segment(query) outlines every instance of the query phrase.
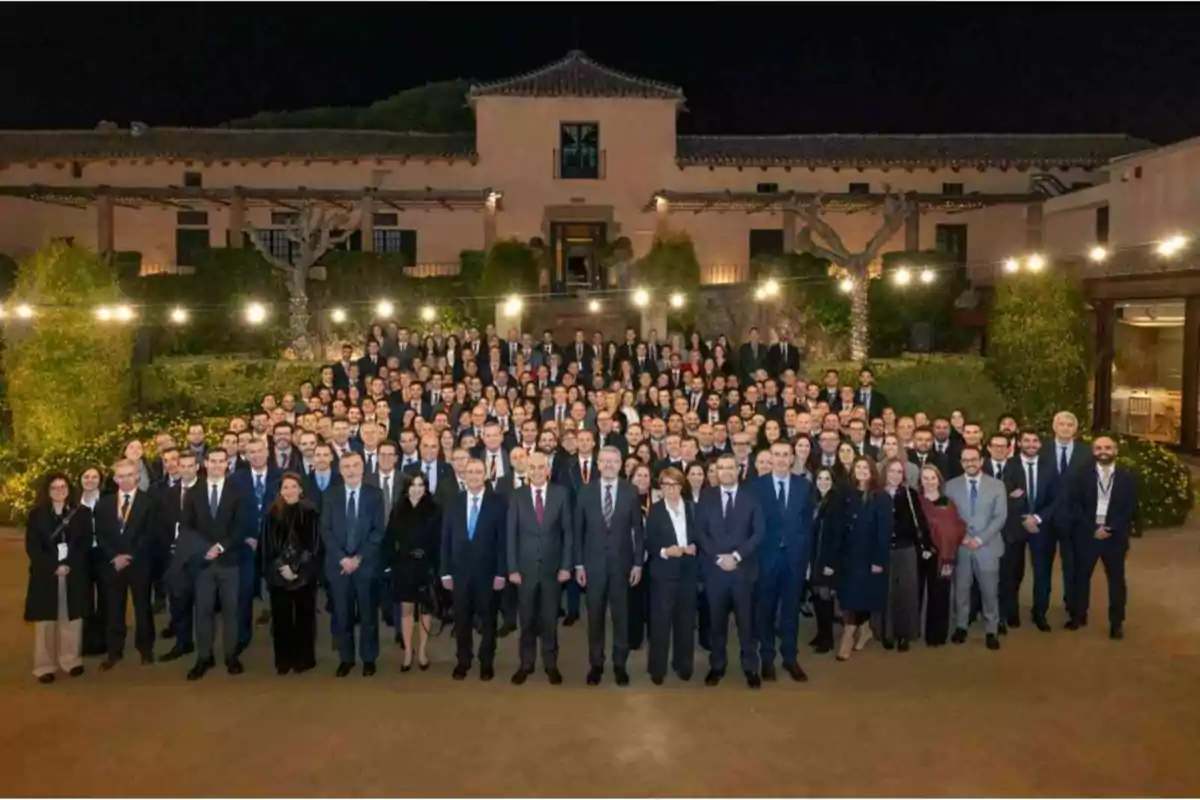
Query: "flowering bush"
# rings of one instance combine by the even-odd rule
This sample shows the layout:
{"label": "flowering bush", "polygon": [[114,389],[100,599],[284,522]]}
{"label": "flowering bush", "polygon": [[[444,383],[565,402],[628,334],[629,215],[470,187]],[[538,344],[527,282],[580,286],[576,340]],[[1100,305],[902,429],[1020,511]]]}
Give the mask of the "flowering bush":
{"label": "flowering bush", "polygon": [[1131,470],[1135,477],[1138,491],[1138,505],[1134,527],[1135,536],[1150,529],[1178,526],[1184,524],[1195,504],[1196,496],[1190,468],[1171,451],[1157,443],[1130,437],[1117,437],[1119,446],[1118,464]]}

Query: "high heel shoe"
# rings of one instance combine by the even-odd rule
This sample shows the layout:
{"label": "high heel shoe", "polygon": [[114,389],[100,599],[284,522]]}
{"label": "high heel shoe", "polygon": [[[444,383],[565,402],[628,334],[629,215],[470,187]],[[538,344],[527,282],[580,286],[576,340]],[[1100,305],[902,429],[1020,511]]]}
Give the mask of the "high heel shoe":
{"label": "high heel shoe", "polygon": [[847,625],[844,626],[840,646],[836,658],[839,662],[844,662],[849,660],[854,650],[855,632],[855,626]]}
{"label": "high heel shoe", "polygon": [[406,661],[402,661],[401,668],[401,672],[404,673],[410,672],[412,668],[412,658],[411,653],[408,653]]}
{"label": "high heel shoe", "polygon": [[423,662],[418,661],[418,666],[421,671],[427,671],[431,666],[431,662],[427,661]]}

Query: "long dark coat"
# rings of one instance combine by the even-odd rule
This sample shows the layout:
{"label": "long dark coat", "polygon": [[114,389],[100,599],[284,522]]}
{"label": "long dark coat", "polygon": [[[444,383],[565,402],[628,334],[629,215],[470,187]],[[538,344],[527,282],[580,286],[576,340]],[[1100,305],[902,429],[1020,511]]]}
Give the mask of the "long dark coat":
{"label": "long dark coat", "polygon": [[[296,590],[315,585],[320,573],[322,553],[322,544],[319,532],[319,513],[313,504],[306,499],[293,504],[271,509],[265,517],[262,545],[263,572],[269,585],[274,588]],[[279,567],[286,563],[298,577],[295,581],[286,581],[279,573]]]}
{"label": "long dark coat", "polygon": [[[893,515],[891,498],[884,492],[871,492],[865,499],[861,491],[852,491],[845,494],[840,579],[838,585],[839,602],[844,609],[865,612],[883,611],[887,602],[888,579],[886,570],[890,559],[890,544]],[[884,572],[877,574],[871,573],[871,565],[884,566]]]}
{"label": "long dark coat", "polygon": [[[92,540],[92,513],[86,506],[78,508],[63,531],[56,536],[55,532],[64,518],[55,514],[49,504],[37,506],[31,513],[26,528],[26,551],[30,561],[25,610],[26,621],[55,621],[58,617],[58,580],[55,572],[58,566],[57,545],[61,542],[66,544],[68,549],[66,564],[70,569],[67,580],[68,617],[72,620],[91,615],[92,611],[92,594],[89,579],[89,552]],[[68,506],[65,513],[70,513],[73,507]]]}
{"label": "long dark coat", "polygon": [[[841,540],[843,535],[844,493],[835,485],[823,499],[815,488],[813,492],[814,515],[810,577],[810,585],[816,588],[825,587],[837,589],[840,578],[839,574],[842,567]],[[835,573],[831,576],[824,575],[824,567],[831,567]]]}

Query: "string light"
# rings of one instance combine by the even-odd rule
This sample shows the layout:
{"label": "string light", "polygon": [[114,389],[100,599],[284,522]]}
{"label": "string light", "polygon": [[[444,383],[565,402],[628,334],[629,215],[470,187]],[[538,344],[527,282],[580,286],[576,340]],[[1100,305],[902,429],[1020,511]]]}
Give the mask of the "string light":
{"label": "string light", "polygon": [[602,307],[600,301],[596,299],[593,299],[588,302],[587,308],[589,312],[594,314],[599,313]]}
{"label": "string light", "polygon": [[346,309],[342,308],[334,308],[329,313],[329,321],[336,325],[340,325],[346,321]]}
{"label": "string light", "polygon": [[30,319],[35,315],[32,307],[27,304],[19,304],[15,310],[17,317],[21,319]]}
{"label": "string light", "polygon": [[841,292],[847,294],[852,292],[854,288],[854,282],[851,277],[847,276],[840,281],[838,287]]}
{"label": "string light", "polygon": [[246,306],[245,313],[245,317],[247,322],[252,325],[259,325],[266,321],[268,314],[267,308],[264,304],[257,302],[251,302]]}
{"label": "string light", "polygon": [[97,319],[102,322],[110,322],[113,317],[112,310],[105,306],[101,306],[95,309],[94,314]]}
{"label": "string light", "polygon": [[637,289],[633,294],[632,299],[634,304],[639,307],[644,307],[648,305],[649,301],[649,292],[645,289]]}
{"label": "string light", "polygon": [[902,267],[894,271],[894,280],[897,286],[907,286],[911,281],[911,273],[908,268]]}
{"label": "string light", "polygon": [[675,292],[670,295],[669,302],[672,308],[678,309],[684,306],[686,298],[681,292]]}
{"label": "string light", "polygon": [[1168,258],[1173,257],[1183,250],[1188,245],[1188,240],[1184,237],[1180,235],[1173,235],[1160,242],[1155,249],[1158,255]]}
{"label": "string light", "polygon": [[1014,258],[1010,258],[1004,261],[1004,270],[1009,273],[1015,273],[1019,271],[1020,267],[1020,262]]}
{"label": "string light", "polygon": [[517,295],[510,295],[506,300],[503,309],[505,315],[511,317],[516,317],[520,315],[523,307],[523,301],[521,297]]}
{"label": "string light", "polygon": [[924,285],[932,284],[936,278],[935,272],[929,268],[924,268],[920,274],[920,280]]}
{"label": "string light", "polygon": [[426,322],[431,322],[435,320],[437,315],[437,309],[431,305],[426,305],[421,309],[420,314],[422,320]]}
{"label": "string light", "polygon": [[393,316],[395,309],[393,304],[389,301],[387,299],[378,301],[375,308],[377,317],[382,318],[389,318]]}
{"label": "string light", "polygon": [[779,296],[780,288],[779,282],[775,278],[770,278],[757,288],[755,295],[756,299],[761,301]]}
{"label": "string light", "polygon": [[128,305],[121,305],[114,310],[113,315],[116,320],[120,322],[129,322],[133,320],[135,315],[132,307]]}
{"label": "string light", "polygon": [[1107,249],[1102,246],[1098,245],[1091,248],[1088,255],[1090,260],[1095,263],[1100,263],[1106,260],[1109,254]]}
{"label": "string light", "polygon": [[174,324],[179,325],[185,324],[189,318],[188,312],[183,307],[174,307],[169,314],[169,321]]}
{"label": "string light", "polygon": [[1031,254],[1026,261],[1026,266],[1029,271],[1034,272],[1039,272],[1043,270],[1045,266],[1045,258],[1039,254]]}

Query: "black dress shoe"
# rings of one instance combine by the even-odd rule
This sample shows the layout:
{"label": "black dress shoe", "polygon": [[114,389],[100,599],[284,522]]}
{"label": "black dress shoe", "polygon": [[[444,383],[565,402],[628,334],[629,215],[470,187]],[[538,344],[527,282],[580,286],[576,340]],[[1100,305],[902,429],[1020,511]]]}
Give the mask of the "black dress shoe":
{"label": "black dress shoe", "polygon": [[577,614],[567,614],[563,619],[563,626],[569,627],[574,625],[579,618]]}
{"label": "black dress shoe", "polygon": [[523,685],[531,673],[532,671],[520,666],[511,678],[511,683],[514,685]]}
{"label": "black dress shoe", "polygon": [[831,642],[821,641],[814,649],[815,654],[826,654],[834,650]]}
{"label": "black dress shoe", "polygon": [[1121,640],[1124,638],[1123,623],[1115,623],[1110,626],[1109,638],[1113,640]]}
{"label": "black dress shoe", "polygon": [[85,670],[84,666],[80,665],[71,669],[68,673],[70,677],[75,678],[82,676],[84,674]]}
{"label": "black dress shoe", "polygon": [[909,652],[910,648],[910,643],[908,639],[904,638],[897,639],[897,651],[902,653]]}
{"label": "black dress shoe", "polygon": [[893,650],[895,647],[895,640],[888,638],[883,638],[881,642],[885,650]]}
{"label": "black dress shoe", "polygon": [[193,667],[187,674],[186,679],[190,681],[195,681],[200,679],[205,675],[207,671],[215,666],[215,660],[211,657],[207,659],[199,659]]}
{"label": "black dress shoe", "polygon": [[142,665],[151,665],[155,663],[155,658],[153,652],[140,653],[140,659]]}
{"label": "black dress shoe", "polygon": [[276,669],[277,674],[281,676],[288,674],[292,669],[290,666],[277,666]]}
{"label": "black dress shoe", "polygon": [[340,662],[335,673],[336,677],[341,678],[348,676],[354,667],[354,662]]}
{"label": "black dress shoe", "polygon": [[797,682],[808,682],[808,677],[807,675],[798,663],[783,663],[783,669]]}
{"label": "black dress shoe", "polygon": [[676,674],[679,679],[684,682],[689,682],[692,678],[694,674],[690,671],[677,671]]}
{"label": "black dress shoe", "polygon": [[1033,617],[1033,625],[1041,632],[1051,632],[1052,629],[1048,622],[1042,617]]}
{"label": "black dress shoe", "polygon": [[1021,626],[1021,621],[1019,616],[1012,616],[1007,621],[1007,627],[1014,629],[1019,629]]}
{"label": "black dress shoe", "polygon": [[232,676],[240,675],[244,673],[244,667],[238,658],[235,656],[227,661],[226,665],[228,674]]}
{"label": "black dress shoe", "polygon": [[363,676],[366,677],[374,676],[377,670],[375,662],[364,662],[362,672]]}
{"label": "black dress shoe", "polygon": [[175,636],[174,632],[170,626],[163,628],[160,634],[160,638],[165,639],[171,639]]}
{"label": "black dress shoe", "polygon": [[603,671],[602,667],[592,667],[587,674],[586,681],[587,685],[592,686],[599,685],[602,677]]}
{"label": "black dress shoe", "polygon": [[548,668],[546,671],[548,681],[550,685],[561,685],[563,681],[563,677],[560,671],[556,668]]}
{"label": "black dress shoe", "polygon": [[998,635],[1005,636],[1008,634],[1008,627],[1006,623],[1002,622],[998,624]]}
{"label": "black dress shoe", "polygon": [[704,681],[706,686],[714,687],[719,684],[723,676],[723,674],[714,669],[710,669],[706,676]]}
{"label": "black dress shoe", "polygon": [[820,646],[822,640],[820,634],[817,634],[808,644],[809,647],[814,648]]}
{"label": "black dress shoe", "polygon": [[490,666],[481,666],[479,675],[481,681],[487,682],[492,680],[494,677],[494,667]]}
{"label": "black dress shoe", "polygon": [[239,658],[248,648],[248,643],[239,643],[236,647],[233,654],[233,658]]}
{"label": "black dress shoe", "polygon": [[46,684],[51,684],[55,682],[56,678],[55,673],[46,673],[48,674],[39,675],[37,679],[39,683]]}
{"label": "black dress shoe", "polygon": [[1070,619],[1064,626],[1065,630],[1076,631],[1086,626],[1086,622],[1081,621],[1074,619]]}
{"label": "black dress shoe", "polygon": [[652,675],[651,680],[654,685],[661,686],[664,682],[664,677],[659,675]]}
{"label": "black dress shoe", "polygon": [[108,656],[100,663],[100,668],[103,673],[109,671],[123,658],[119,656],[116,657]]}
{"label": "black dress shoe", "polygon": [[763,663],[762,667],[761,676],[763,681],[775,682],[777,678],[775,667],[773,663]]}
{"label": "black dress shoe", "polygon": [[452,672],[452,678],[457,681],[461,681],[465,679],[469,670],[469,666],[457,665]]}
{"label": "black dress shoe", "polygon": [[986,639],[986,645],[989,650],[1000,650],[1000,642],[998,636],[995,634],[987,634]]}
{"label": "black dress shoe", "polygon": [[501,638],[505,638],[517,630],[517,626],[506,623],[497,630],[497,635]]}
{"label": "black dress shoe", "polygon": [[627,671],[624,667],[614,667],[615,685],[623,687],[628,686],[630,681],[630,677]]}
{"label": "black dress shoe", "polygon": [[158,659],[165,663],[171,662],[194,652],[194,646],[190,645],[182,648],[177,642],[174,647]]}
{"label": "black dress shoe", "polygon": [[294,672],[297,674],[302,674],[306,672],[310,671],[315,668],[316,664],[314,660],[314,662],[305,664],[298,665],[293,667]]}
{"label": "black dress shoe", "polygon": [[757,672],[751,671],[745,671],[745,675],[748,687],[752,689],[759,689],[762,685],[762,680]]}
{"label": "black dress shoe", "polygon": [[952,635],[951,640],[954,644],[962,644],[966,642],[967,638],[967,630],[959,628],[955,630],[954,634]]}

